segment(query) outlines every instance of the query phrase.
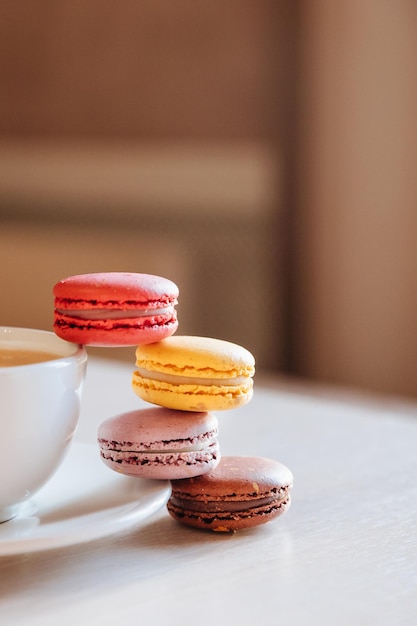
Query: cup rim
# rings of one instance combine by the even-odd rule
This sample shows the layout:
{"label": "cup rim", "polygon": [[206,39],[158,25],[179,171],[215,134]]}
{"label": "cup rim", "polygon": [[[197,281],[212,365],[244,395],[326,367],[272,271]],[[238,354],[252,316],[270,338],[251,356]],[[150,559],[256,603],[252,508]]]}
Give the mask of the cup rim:
{"label": "cup rim", "polygon": [[[63,363],[69,360],[82,360],[87,358],[87,351],[83,345],[67,341],[57,336],[54,332],[42,329],[26,327],[17,327],[3,324],[0,328],[0,346],[2,343],[1,339],[8,335],[10,336],[14,333],[26,334],[30,336],[48,337],[55,342],[56,341],[57,350],[59,350],[58,346],[66,346],[69,351],[71,346],[74,349],[66,354],[57,355],[57,357],[49,360],[23,364],[7,365],[0,367],[0,372],[6,370],[45,366],[59,362]],[[47,346],[44,351],[48,351]],[[12,340],[9,344],[13,345]],[[39,347],[37,349],[42,350]]]}

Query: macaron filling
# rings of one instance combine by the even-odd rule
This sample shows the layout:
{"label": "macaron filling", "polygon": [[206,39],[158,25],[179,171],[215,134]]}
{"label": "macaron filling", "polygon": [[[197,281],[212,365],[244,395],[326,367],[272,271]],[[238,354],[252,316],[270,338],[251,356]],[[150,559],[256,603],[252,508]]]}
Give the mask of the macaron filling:
{"label": "macaron filling", "polygon": [[282,495],[278,496],[276,494],[253,500],[232,501],[228,500],[200,501],[196,498],[192,499],[181,497],[180,495],[173,493],[170,499],[170,503],[178,508],[193,512],[206,513],[228,512],[235,513],[248,511],[262,507],[274,506],[281,506],[287,502],[289,497],[287,488]]}
{"label": "macaron filling", "polygon": [[135,375],[136,374],[145,379],[155,380],[159,382],[164,382],[169,384],[182,385],[201,385],[205,386],[210,385],[219,386],[223,385],[228,386],[239,386],[249,381],[247,376],[240,376],[232,378],[223,378],[215,377],[211,378],[201,377],[183,376],[176,374],[169,374],[161,372],[150,371],[140,367],[136,369]]}
{"label": "macaron filling", "polygon": [[148,317],[170,315],[176,314],[173,305],[172,307],[137,309],[64,309],[56,309],[57,314],[84,320],[93,320],[118,319],[128,319],[140,317]]}

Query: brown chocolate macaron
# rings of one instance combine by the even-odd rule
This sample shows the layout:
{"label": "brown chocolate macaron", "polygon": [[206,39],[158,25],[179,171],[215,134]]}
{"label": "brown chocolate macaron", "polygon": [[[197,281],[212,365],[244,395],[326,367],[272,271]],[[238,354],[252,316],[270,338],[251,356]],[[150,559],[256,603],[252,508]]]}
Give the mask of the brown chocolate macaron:
{"label": "brown chocolate macaron", "polygon": [[292,472],[284,465],[275,460],[258,457],[242,457],[231,456],[222,458],[217,468],[199,477],[171,481],[172,491],[167,507],[172,517],[182,523],[196,528],[222,532],[230,532],[253,527],[266,523],[287,511],[290,505],[290,492],[293,482]]}

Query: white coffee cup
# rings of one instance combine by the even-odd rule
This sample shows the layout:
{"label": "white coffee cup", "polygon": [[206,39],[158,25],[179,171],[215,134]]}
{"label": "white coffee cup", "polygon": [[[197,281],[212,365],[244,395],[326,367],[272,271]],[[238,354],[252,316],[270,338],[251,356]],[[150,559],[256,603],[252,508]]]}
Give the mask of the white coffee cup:
{"label": "white coffee cup", "polygon": [[[60,339],[54,333],[40,330],[9,327],[0,327],[0,523],[15,517],[21,508],[53,475],[62,461],[71,443],[79,421],[81,394],[87,363],[87,352],[83,347]],[[48,360],[16,365],[17,356],[23,352],[48,353]]]}

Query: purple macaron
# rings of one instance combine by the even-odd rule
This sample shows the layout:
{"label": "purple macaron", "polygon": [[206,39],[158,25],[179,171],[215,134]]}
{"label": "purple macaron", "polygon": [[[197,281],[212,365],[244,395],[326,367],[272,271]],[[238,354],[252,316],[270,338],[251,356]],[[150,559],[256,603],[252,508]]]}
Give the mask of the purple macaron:
{"label": "purple macaron", "polygon": [[213,414],[206,412],[198,412],[180,411],[158,407],[131,411],[108,419],[101,424],[98,431],[98,440],[102,461],[113,470],[126,475],[154,479],[167,479],[172,480],[198,476],[207,473],[216,467],[220,460],[220,454],[218,440],[218,420]]}

